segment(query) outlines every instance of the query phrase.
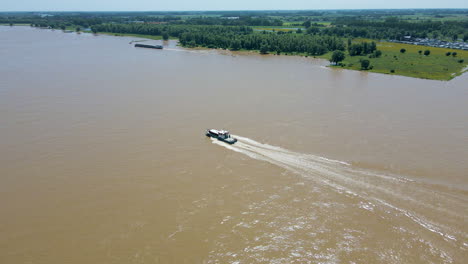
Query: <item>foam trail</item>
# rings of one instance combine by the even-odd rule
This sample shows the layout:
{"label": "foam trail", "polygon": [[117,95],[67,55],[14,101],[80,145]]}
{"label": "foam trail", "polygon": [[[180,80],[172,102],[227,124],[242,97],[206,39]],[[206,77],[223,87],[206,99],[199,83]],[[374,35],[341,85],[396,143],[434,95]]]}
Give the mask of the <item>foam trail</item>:
{"label": "foam trail", "polygon": [[[268,162],[312,180],[320,185],[330,188],[334,191],[362,199],[392,210],[397,214],[405,216],[418,225],[431,232],[453,241],[458,241],[457,236],[465,240],[468,236],[465,232],[453,229],[451,223],[442,223],[431,220],[423,214],[428,211],[449,216],[455,219],[464,219],[468,207],[463,199],[458,199],[447,193],[435,191],[416,181],[397,175],[387,175],[355,167],[346,162],[330,159],[316,155],[299,153],[275,146],[258,142],[252,139],[236,135],[238,142],[232,145],[213,139],[213,143],[242,154],[246,155],[251,158]],[[454,208],[462,208],[465,210],[451,210],[450,205]],[[418,209],[425,209],[422,211],[416,212]],[[438,206],[433,205],[435,200]],[[440,206],[444,203],[448,206]]]}

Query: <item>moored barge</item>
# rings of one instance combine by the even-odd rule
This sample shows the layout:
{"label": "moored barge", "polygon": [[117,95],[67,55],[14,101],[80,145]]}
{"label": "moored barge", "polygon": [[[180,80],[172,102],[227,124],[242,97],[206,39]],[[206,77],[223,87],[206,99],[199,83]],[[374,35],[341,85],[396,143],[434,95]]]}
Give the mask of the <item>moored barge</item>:
{"label": "moored barge", "polygon": [[151,48],[154,49],[163,49],[163,46],[161,45],[155,45],[141,44],[137,43],[136,45],[135,43],[135,47]]}

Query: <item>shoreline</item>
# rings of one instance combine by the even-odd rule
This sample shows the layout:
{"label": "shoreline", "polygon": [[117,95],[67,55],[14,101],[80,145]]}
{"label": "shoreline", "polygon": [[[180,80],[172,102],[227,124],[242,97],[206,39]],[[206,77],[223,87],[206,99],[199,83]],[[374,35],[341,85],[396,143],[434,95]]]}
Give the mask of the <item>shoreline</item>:
{"label": "shoreline", "polygon": [[[390,69],[384,69],[380,68],[374,69],[362,70],[356,67],[335,65],[330,64],[325,66],[334,69],[340,69],[389,75],[396,76],[400,76],[412,78],[439,81],[450,81],[468,72],[468,64],[464,63],[464,67],[457,71],[452,71],[444,73],[438,72],[438,74],[433,73],[431,70],[423,71],[416,71],[412,68],[404,70],[398,70],[392,73]],[[258,50],[240,50],[234,51],[227,49],[217,49],[202,47],[189,47],[179,46],[189,50],[207,50],[227,52],[231,54],[242,55],[280,56],[304,58],[310,58],[329,61],[331,54],[331,52],[318,56],[312,56],[305,54],[292,53],[288,54],[280,54],[278,55],[273,53],[265,54],[260,54]],[[97,34],[107,35],[109,36],[136,37],[151,40],[162,40],[162,36],[157,36],[134,34],[125,34],[106,32],[98,32]],[[455,58],[457,59],[464,58],[464,55],[468,54],[468,51],[447,49],[443,48],[430,48],[435,54],[448,52],[448,51],[460,53],[460,57]],[[404,45],[403,46],[408,49],[425,49],[423,48],[429,49],[428,47],[405,44],[399,44],[398,46]],[[352,59],[356,60],[359,59],[367,59],[367,56],[356,56],[352,57],[348,55],[345,61]],[[395,43],[378,41],[376,46],[385,47]],[[387,55],[399,56],[397,55],[393,55],[396,51],[390,52],[387,51]],[[169,40],[178,41],[178,38],[171,38]],[[408,63],[400,63],[400,67]]]}
{"label": "shoreline", "polygon": [[[359,60],[364,59],[368,59],[368,56],[351,56],[347,55],[342,65],[334,65],[330,64],[325,66],[334,69],[340,69],[356,71],[407,77],[419,79],[442,81],[449,81],[463,75],[468,72],[468,63],[463,61],[459,67],[454,60],[465,60],[468,56],[468,51],[439,48],[389,42],[376,41],[378,49],[383,50],[383,57],[376,59],[369,59],[372,66],[377,66],[366,70],[359,69]],[[332,52],[317,56],[313,56],[298,53],[280,54],[268,53],[270,54],[260,54],[258,50],[240,50],[234,51],[227,49],[217,49],[202,47],[189,47],[179,46],[188,50],[208,50],[225,52],[230,54],[239,55],[283,56],[303,58],[310,58],[329,61]],[[80,33],[86,33],[118,37],[134,37],[149,40],[163,40],[161,36],[156,36],[139,34],[123,33],[102,32],[94,33],[90,31],[80,31]],[[433,55],[429,56],[415,56],[415,49],[428,49],[432,51]],[[457,52],[460,56],[451,58],[450,56],[444,57],[440,54],[448,52]],[[399,54],[399,48],[404,48],[414,53]],[[169,38],[170,41],[178,41],[178,38]],[[448,59],[452,60],[451,64],[447,66]],[[420,63],[421,59],[427,60]],[[417,66],[426,68],[418,69]],[[15,25],[18,26],[29,26],[27,25]],[[398,59],[404,61],[399,63]],[[443,61],[447,64],[442,65]],[[391,59],[392,55],[395,60]],[[448,70],[450,65],[451,71]],[[430,61],[429,65],[426,61]],[[435,58],[433,56],[440,56]]]}

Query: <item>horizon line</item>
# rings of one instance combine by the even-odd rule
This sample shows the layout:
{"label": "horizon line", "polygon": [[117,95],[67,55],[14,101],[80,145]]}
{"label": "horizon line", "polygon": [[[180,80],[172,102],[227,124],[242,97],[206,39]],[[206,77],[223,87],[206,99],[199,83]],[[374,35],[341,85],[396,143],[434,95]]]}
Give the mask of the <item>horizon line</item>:
{"label": "horizon line", "polygon": [[0,13],[11,12],[227,12],[250,11],[329,11],[352,10],[468,10],[468,7],[453,8],[439,8],[435,7],[431,8],[426,8],[418,7],[416,8],[355,8],[333,9],[244,9],[208,10],[148,10],[54,10],[0,10]]}

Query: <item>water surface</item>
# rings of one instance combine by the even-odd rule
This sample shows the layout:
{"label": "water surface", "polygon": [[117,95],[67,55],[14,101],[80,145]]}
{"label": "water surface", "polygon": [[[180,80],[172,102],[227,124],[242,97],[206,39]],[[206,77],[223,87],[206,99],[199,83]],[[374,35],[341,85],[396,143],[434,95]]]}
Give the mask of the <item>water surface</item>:
{"label": "water surface", "polygon": [[[0,263],[459,263],[468,258],[468,99],[467,74],[445,82],[326,68],[327,62],[310,58],[252,55],[206,50],[187,50],[177,47],[175,42],[166,42],[164,50],[138,49],[129,44],[134,38],[68,33],[24,27],[0,27],[0,234]],[[205,128],[228,128],[240,141],[232,147],[202,136]]]}

